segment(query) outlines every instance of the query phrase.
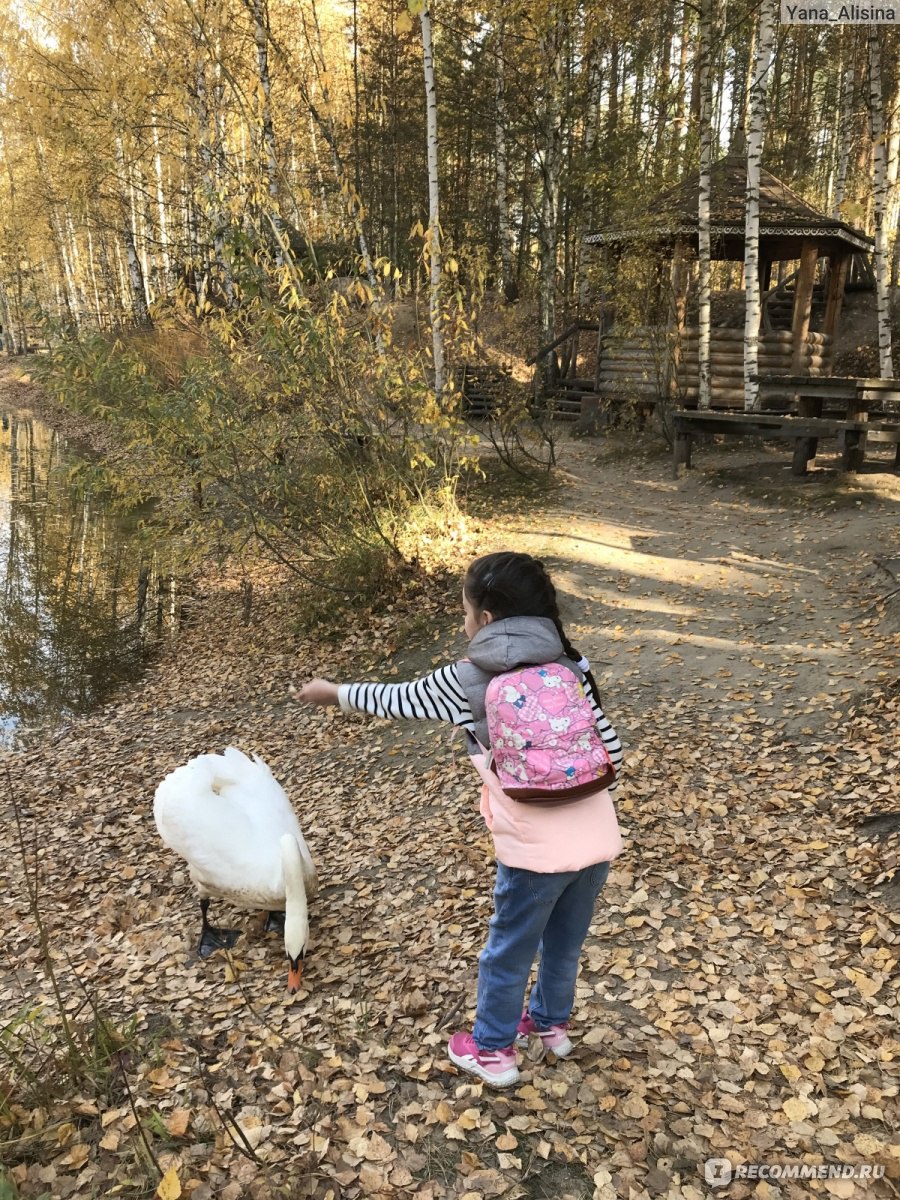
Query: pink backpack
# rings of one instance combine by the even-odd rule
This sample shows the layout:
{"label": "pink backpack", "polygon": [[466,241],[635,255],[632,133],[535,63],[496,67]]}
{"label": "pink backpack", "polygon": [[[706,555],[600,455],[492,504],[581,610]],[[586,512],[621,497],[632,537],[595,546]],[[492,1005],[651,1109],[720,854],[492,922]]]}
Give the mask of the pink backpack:
{"label": "pink backpack", "polygon": [[571,668],[557,662],[523,667],[494,676],[486,686],[485,707],[492,754],[492,766],[505,793],[523,802],[564,803],[608,786],[615,778],[614,767],[597,729],[594,714],[580,679]]}

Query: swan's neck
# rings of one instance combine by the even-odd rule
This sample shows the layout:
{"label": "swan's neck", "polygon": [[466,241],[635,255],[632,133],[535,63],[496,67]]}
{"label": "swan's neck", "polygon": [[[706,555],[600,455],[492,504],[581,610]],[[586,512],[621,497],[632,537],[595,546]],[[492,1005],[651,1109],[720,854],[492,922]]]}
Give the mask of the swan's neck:
{"label": "swan's neck", "polygon": [[305,952],[309,932],[307,899],[304,879],[303,862],[298,844],[295,837],[285,833],[280,842],[285,898],[285,926],[284,939],[286,952],[290,958],[295,959]]}

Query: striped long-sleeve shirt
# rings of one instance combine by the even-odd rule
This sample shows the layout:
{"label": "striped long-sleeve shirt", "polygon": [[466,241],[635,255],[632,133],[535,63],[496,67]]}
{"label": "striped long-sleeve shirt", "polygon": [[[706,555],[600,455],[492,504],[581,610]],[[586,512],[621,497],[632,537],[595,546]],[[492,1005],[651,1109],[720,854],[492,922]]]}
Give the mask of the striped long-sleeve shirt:
{"label": "striped long-sleeve shirt", "polygon": [[[474,736],[475,721],[470,704],[461,684],[456,663],[450,663],[417,680],[398,684],[375,683],[356,683],[340,685],[339,702],[344,712],[357,711],[388,719],[412,719],[440,721],[460,727]],[[598,730],[618,775],[623,759],[622,746],[615,729],[606,717],[594,692],[586,680],[585,690],[597,723]]]}

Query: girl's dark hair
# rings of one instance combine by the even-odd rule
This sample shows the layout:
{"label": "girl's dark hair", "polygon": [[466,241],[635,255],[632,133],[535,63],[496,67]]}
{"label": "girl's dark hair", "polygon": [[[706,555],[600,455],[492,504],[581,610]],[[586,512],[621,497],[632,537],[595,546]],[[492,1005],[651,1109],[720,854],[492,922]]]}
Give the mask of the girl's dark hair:
{"label": "girl's dark hair", "polygon": [[[506,551],[482,556],[471,563],[466,573],[463,584],[465,595],[477,612],[489,611],[496,620],[519,616],[530,616],[548,618],[554,623],[559,634],[565,655],[577,664],[582,656],[572,645],[561,623],[555,587],[542,562],[525,553]],[[589,669],[585,675],[595,699],[600,703],[600,694],[592,673]]]}

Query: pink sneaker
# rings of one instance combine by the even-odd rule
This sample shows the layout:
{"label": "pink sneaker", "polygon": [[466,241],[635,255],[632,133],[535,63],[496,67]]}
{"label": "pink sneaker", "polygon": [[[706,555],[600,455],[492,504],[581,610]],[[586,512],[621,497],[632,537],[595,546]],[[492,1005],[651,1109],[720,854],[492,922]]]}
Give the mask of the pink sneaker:
{"label": "pink sneaker", "polygon": [[569,1055],[574,1047],[567,1034],[568,1023],[553,1025],[545,1030],[538,1029],[527,1009],[523,1014],[517,1027],[517,1032],[515,1044],[521,1047],[527,1046],[529,1036],[533,1034],[540,1038],[545,1051],[550,1051],[558,1058],[563,1058]]}
{"label": "pink sneaker", "polygon": [[514,1046],[496,1050],[480,1050],[470,1032],[457,1032],[450,1037],[448,1044],[448,1051],[451,1061],[463,1070],[478,1077],[490,1086],[497,1088],[509,1087],[519,1080],[516,1051]]}

